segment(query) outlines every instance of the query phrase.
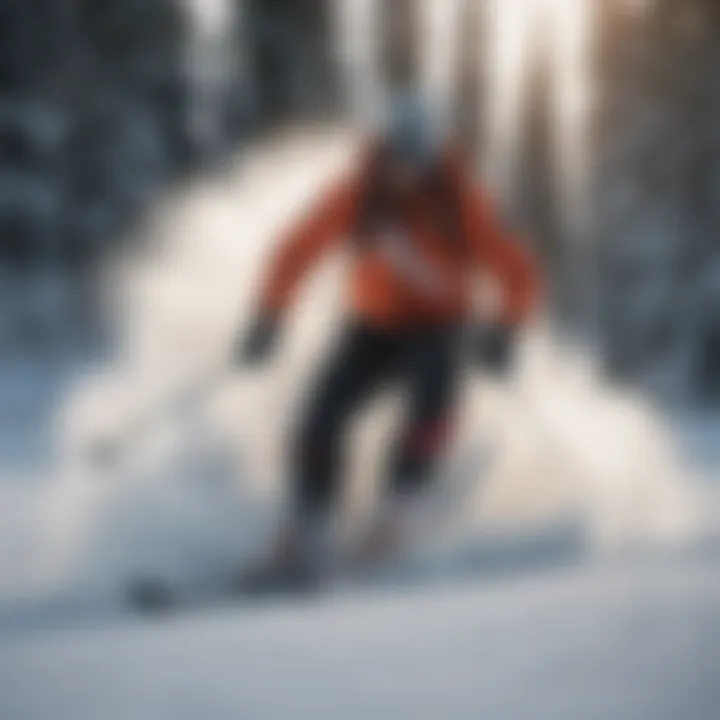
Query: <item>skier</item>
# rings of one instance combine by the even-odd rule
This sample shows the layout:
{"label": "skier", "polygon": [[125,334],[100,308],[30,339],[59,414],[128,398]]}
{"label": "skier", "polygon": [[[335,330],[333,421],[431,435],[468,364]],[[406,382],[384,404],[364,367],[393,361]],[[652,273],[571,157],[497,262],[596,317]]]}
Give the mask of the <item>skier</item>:
{"label": "skier", "polygon": [[[341,479],[344,436],[355,410],[386,382],[401,384],[407,391],[406,419],[389,468],[387,497],[373,537],[367,545],[389,549],[402,542],[403,516],[434,478],[434,472],[451,435],[462,347],[481,365],[499,373],[511,369],[516,332],[536,307],[539,276],[530,253],[499,222],[488,199],[475,185],[457,153],[422,101],[410,96],[397,101],[387,121],[351,172],[329,188],[282,240],[266,274],[252,328],[237,340],[237,361],[243,365],[261,363],[273,353],[294,294],[304,276],[322,254],[342,244],[349,245],[353,258],[348,280],[349,310],[339,345],[320,372],[291,445],[291,515],[265,574],[279,573],[285,583],[311,577],[320,571],[329,551],[328,530]],[[470,317],[471,295],[479,273],[493,274],[502,290],[502,307],[493,323],[474,326]]]}

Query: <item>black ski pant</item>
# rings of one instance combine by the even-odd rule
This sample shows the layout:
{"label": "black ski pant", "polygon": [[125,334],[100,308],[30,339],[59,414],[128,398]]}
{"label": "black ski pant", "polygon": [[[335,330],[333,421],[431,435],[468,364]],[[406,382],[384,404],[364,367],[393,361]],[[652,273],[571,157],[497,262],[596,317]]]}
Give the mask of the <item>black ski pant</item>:
{"label": "black ski pant", "polygon": [[440,325],[408,330],[380,330],[357,323],[346,328],[338,346],[316,380],[308,399],[295,436],[293,465],[294,497],[296,510],[301,513],[322,512],[331,506],[337,495],[343,471],[343,449],[351,419],[373,393],[384,386],[399,384],[404,391],[406,401],[404,422],[392,451],[389,475],[390,491],[398,493],[415,492],[429,481],[451,433],[459,375],[459,325]]}

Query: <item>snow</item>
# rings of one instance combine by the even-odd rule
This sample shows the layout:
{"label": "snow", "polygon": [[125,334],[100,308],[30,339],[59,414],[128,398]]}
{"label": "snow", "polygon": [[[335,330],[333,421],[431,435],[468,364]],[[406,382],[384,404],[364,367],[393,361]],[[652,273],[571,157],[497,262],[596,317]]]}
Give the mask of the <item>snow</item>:
{"label": "snow", "polygon": [[[118,468],[101,471],[88,465],[87,444],[222,358],[239,322],[248,319],[258,271],[272,246],[266,241],[348,154],[348,133],[327,126],[296,132],[253,148],[221,177],[209,177],[159,207],[147,228],[158,244],[144,256],[125,260],[114,283],[125,330],[122,351],[114,364],[56,381],[40,372],[20,387],[7,372],[1,391],[41,418],[55,408],[43,430],[43,452],[7,406],[0,476],[0,716],[4,720],[151,718],[469,718],[712,719],[720,707],[714,676],[720,653],[718,602],[720,586],[715,544],[720,506],[703,477],[717,477],[717,465],[697,463],[676,427],[640,396],[603,387],[592,361],[562,347],[542,323],[527,335],[520,375],[511,386],[468,377],[457,453],[482,441],[493,455],[435,556],[421,558],[375,588],[345,588],[317,601],[216,609],[152,623],[125,616],[112,604],[119,588],[139,574],[157,574],[184,588],[222,576],[258,551],[281,510],[282,456],[278,451],[313,363],[334,334],[340,301],[337,264],[329,263],[303,293],[278,362],[259,373],[239,374],[193,415],[178,417],[142,439]],[[386,397],[360,418],[353,450],[348,520],[367,514],[381,470],[381,449],[398,407]],[[712,432],[683,419],[687,434],[713,447]]]}
{"label": "snow", "polygon": [[158,621],[115,618],[106,622],[8,638],[0,646],[0,704],[3,720],[159,718],[295,718],[364,720],[368,718],[471,718],[553,720],[635,720],[642,718],[713,720],[720,706],[716,672],[720,658],[720,567],[716,559],[686,560],[682,562],[651,562],[579,567],[492,582],[453,583],[401,593],[385,589],[336,595],[305,602],[287,601],[260,607],[231,607]]}

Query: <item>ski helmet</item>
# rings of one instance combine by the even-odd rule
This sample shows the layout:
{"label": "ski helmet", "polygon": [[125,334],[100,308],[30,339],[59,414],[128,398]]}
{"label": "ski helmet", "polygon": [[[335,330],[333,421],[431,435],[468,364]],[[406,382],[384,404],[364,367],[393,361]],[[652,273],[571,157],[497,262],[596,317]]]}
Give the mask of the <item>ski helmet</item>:
{"label": "ski helmet", "polygon": [[387,152],[409,166],[420,171],[427,171],[435,165],[443,148],[444,140],[444,127],[439,116],[421,96],[410,91],[397,94],[390,102],[385,120],[381,127],[380,138],[382,145]]}

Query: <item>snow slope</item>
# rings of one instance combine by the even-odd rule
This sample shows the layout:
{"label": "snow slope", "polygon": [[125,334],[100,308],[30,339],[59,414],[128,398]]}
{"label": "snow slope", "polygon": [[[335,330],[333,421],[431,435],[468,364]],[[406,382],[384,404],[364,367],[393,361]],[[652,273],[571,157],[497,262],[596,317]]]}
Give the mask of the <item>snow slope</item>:
{"label": "snow slope", "polygon": [[307,718],[311,720],[477,719],[500,720],[714,720],[720,711],[717,669],[720,663],[720,562],[707,557],[677,561],[598,564],[491,582],[450,583],[401,593],[396,589],[333,596],[306,602],[281,602],[261,607],[232,607],[156,622],[122,618],[0,638],[0,716],[5,720],[121,720],[143,718],[158,720]]}

